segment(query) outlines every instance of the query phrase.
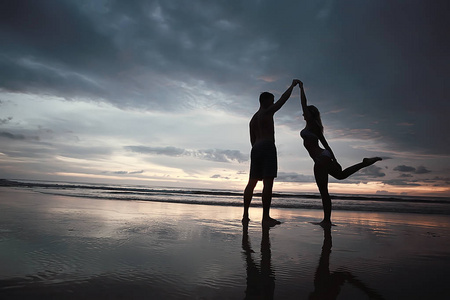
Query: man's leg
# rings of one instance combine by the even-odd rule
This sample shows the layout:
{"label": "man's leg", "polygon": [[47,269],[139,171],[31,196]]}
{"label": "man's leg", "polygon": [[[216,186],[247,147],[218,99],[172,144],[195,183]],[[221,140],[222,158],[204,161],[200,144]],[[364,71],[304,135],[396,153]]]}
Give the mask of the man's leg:
{"label": "man's leg", "polygon": [[259,180],[255,179],[250,178],[246,187],[244,191],[244,211],[242,221],[242,223],[246,223],[250,221],[249,216],[249,209],[250,205],[253,195],[254,188],[255,188],[258,181]]}
{"label": "man's leg", "polygon": [[271,178],[267,178],[263,179],[263,184],[264,184],[262,196],[263,210],[263,216],[262,220],[263,226],[270,226],[268,227],[274,226],[282,223],[270,217],[270,209],[272,197],[272,192],[274,179],[272,176]]}

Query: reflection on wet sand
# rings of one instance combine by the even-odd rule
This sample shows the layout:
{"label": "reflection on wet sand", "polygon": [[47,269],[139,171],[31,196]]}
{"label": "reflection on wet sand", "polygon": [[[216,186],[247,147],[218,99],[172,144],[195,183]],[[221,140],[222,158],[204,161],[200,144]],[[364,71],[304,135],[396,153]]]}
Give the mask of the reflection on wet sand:
{"label": "reflection on wet sand", "polygon": [[[309,299],[314,300],[337,299],[343,286],[348,283],[353,287],[360,291],[370,299],[384,299],[379,293],[368,286],[345,268],[340,268],[335,271],[330,271],[329,265],[332,246],[332,242],[331,227],[323,227],[324,233],[324,238],[318,266],[314,274],[314,291],[309,294]],[[248,233],[248,226],[243,226],[242,246],[247,272],[246,282],[245,299],[274,299],[275,283],[275,274],[272,268],[271,253],[271,247],[269,233],[270,227],[263,227],[262,232],[260,260],[254,258],[255,254],[252,248]]]}
{"label": "reflection on wet sand", "polygon": [[329,265],[332,245],[331,226],[324,226],[324,239],[321,253],[319,263],[314,276],[314,291],[310,294],[309,299],[337,299],[343,285],[347,282],[361,291],[369,297],[369,299],[382,299],[384,298],[360,280],[354,276],[351,272],[345,271],[336,271],[330,272]]}
{"label": "reflection on wet sand", "polygon": [[275,275],[271,267],[271,253],[269,233],[270,227],[263,226],[262,232],[261,249],[261,255],[259,268],[252,255],[254,252],[252,249],[248,234],[248,226],[244,224],[243,229],[242,246],[247,268],[247,287],[245,293],[245,299],[273,299],[275,287]]}

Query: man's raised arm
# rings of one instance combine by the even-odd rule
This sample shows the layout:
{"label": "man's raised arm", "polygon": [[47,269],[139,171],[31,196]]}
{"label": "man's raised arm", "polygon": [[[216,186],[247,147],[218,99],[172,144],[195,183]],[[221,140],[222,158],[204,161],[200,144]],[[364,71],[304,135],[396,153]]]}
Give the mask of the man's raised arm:
{"label": "man's raised arm", "polygon": [[300,82],[298,79],[294,79],[292,82],[292,83],[288,89],[284,92],[278,101],[273,104],[270,108],[270,110],[274,113],[280,109],[286,102],[290,97],[292,93],[294,87]]}

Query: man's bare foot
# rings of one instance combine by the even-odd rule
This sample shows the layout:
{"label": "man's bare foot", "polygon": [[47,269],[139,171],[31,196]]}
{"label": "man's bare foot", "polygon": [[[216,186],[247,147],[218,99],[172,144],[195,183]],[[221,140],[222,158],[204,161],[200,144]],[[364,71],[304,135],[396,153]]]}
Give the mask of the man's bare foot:
{"label": "man's bare foot", "polygon": [[319,225],[324,228],[328,228],[332,226],[337,226],[330,221],[332,220],[323,220],[319,223],[316,223]]}
{"label": "man's bare foot", "polygon": [[268,217],[270,218],[264,218],[262,221],[262,225],[265,227],[271,227],[281,224],[281,222],[275,219]]}
{"label": "man's bare foot", "polygon": [[382,158],[380,157],[374,157],[370,158],[365,158],[363,159],[363,163],[367,166],[371,165],[378,161],[382,160]]}

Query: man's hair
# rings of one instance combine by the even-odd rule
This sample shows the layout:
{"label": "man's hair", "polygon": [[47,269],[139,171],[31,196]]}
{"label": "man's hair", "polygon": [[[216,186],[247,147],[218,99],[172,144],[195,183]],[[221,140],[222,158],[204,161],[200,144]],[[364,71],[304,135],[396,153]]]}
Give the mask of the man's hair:
{"label": "man's hair", "polygon": [[274,98],[274,95],[272,93],[266,92],[262,92],[259,98],[259,101],[262,106],[263,105],[267,103],[268,102],[272,102]]}

